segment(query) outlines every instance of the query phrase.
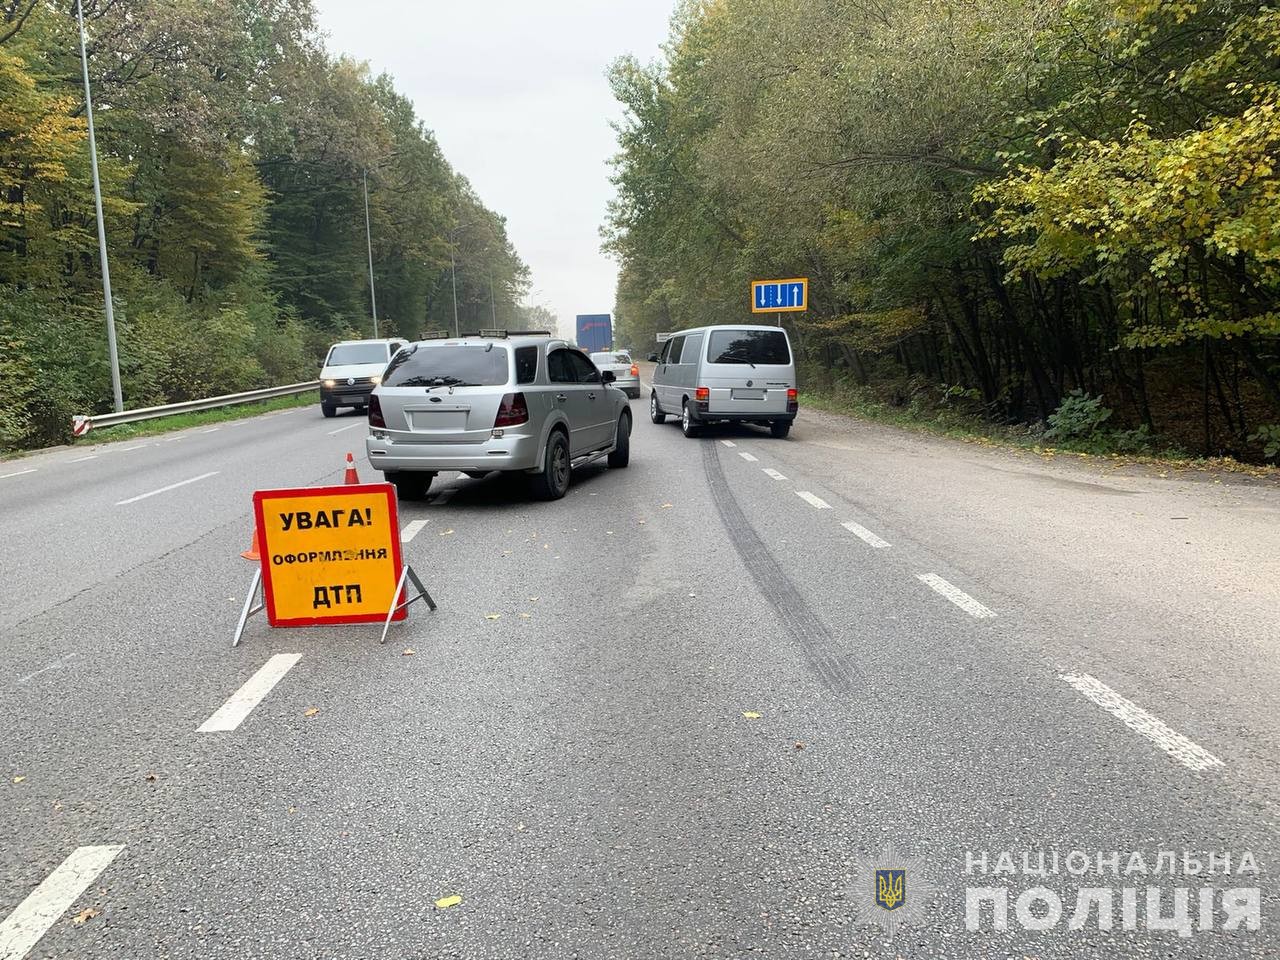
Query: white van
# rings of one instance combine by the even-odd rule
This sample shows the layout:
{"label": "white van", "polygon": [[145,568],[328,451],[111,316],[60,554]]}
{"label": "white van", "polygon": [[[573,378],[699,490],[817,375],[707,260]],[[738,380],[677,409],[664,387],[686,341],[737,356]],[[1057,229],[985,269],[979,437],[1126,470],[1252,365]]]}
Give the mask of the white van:
{"label": "white van", "polygon": [[362,412],[367,406],[371,395],[390,359],[406,342],[399,339],[373,339],[339,342],[330,347],[320,372],[322,413],[326,417],[334,417],[338,407],[354,407]]}
{"label": "white van", "polygon": [[775,438],[786,438],[799,408],[794,359],[786,331],[774,326],[722,325],[697,328],[676,332],[666,340],[657,359],[650,401],[650,413],[653,423],[663,423],[668,415],[679,416],[684,435],[693,438],[704,424],[732,421],[767,425]]}

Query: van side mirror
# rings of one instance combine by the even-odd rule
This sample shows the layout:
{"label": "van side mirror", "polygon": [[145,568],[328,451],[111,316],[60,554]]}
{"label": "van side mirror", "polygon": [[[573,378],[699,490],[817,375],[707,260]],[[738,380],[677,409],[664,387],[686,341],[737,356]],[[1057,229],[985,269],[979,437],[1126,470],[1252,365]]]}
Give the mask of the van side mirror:
{"label": "van side mirror", "polygon": [[650,353],[647,358],[648,362],[656,363],[659,359],[659,355],[656,353]]}

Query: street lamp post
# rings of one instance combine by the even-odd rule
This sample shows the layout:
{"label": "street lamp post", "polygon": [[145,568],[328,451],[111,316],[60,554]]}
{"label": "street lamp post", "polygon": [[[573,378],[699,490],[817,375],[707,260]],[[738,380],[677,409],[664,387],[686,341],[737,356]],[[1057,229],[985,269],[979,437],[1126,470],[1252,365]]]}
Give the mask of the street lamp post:
{"label": "street lamp post", "polygon": [[362,173],[362,180],[364,203],[364,210],[366,225],[366,238],[369,273],[371,308],[374,339],[377,339],[379,334],[374,275],[371,242],[371,232],[367,183],[367,168],[363,168]]}
{"label": "street lamp post", "polygon": [[106,241],[90,85],[87,61],[87,49],[83,13],[83,0],[77,0],[77,14],[91,161],[92,180],[94,191],[96,217],[107,329],[108,348],[113,392],[114,410],[120,413],[124,410],[118,355]]}

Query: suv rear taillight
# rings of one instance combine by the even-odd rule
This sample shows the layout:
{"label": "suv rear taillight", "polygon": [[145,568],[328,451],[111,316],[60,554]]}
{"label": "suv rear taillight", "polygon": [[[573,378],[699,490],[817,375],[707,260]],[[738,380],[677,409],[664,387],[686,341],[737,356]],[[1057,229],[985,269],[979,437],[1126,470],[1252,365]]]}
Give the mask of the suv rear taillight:
{"label": "suv rear taillight", "polygon": [[630,375],[633,377],[637,377],[639,374],[639,370],[638,365],[633,363],[630,369]]}
{"label": "suv rear taillight", "polygon": [[697,387],[695,390],[695,402],[704,404],[709,403],[710,395],[710,390],[706,387]]}
{"label": "suv rear taillight", "polygon": [[528,422],[529,416],[526,400],[522,392],[505,394],[502,399],[493,425],[495,429],[523,424]]}
{"label": "suv rear taillight", "polygon": [[795,388],[789,388],[787,392],[787,412],[794,413],[798,411],[798,390]]}
{"label": "suv rear taillight", "polygon": [[375,394],[370,396],[368,404],[368,422],[370,427],[376,427],[385,428],[386,425],[383,413],[381,409],[379,397]]}

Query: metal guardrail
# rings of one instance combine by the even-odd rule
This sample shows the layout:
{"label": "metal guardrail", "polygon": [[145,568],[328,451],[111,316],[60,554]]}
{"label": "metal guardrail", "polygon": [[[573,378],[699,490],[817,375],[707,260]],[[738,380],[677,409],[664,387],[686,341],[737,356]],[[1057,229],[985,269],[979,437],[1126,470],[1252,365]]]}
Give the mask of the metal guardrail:
{"label": "metal guardrail", "polygon": [[214,409],[278,397],[298,394],[319,388],[319,380],[260,389],[208,398],[114,413],[89,416],[76,415],[72,419],[72,432],[74,436],[83,436],[96,427],[106,427],[158,418],[176,414]]}

